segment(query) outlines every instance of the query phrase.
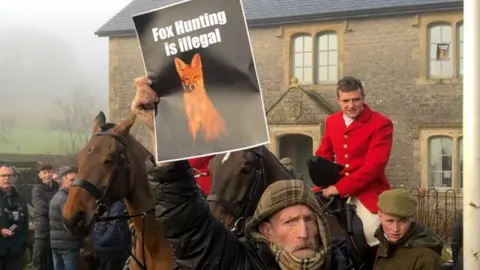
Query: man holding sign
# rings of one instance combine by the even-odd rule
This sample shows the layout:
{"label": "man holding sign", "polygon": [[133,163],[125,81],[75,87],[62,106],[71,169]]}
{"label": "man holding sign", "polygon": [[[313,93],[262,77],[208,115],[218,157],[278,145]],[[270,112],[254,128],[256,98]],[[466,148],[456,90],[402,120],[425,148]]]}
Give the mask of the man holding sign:
{"label": "man holding sign", "polygon": [[[159,184],[155,191],[158,206],[157,213],[165,231],[165,237],[170,243],[179,267],[189,269],[266,269],[280,269],[284,270],[299,269],[337,269],[347,270],[352,269],[348,254],[348,249],[339,247],[345,242],[339,240],[335,246],[331,238],[325,215],[321,209],[312,190],[300,180],[287,179],[270,185],[261,197],[253,217],[247,224],[246,233],[247,239],[239,239],[209,212],[208,205],[199,193],[192,169],[187,160],[173,162],[152,170],[154,182]],[[153,116],[151,111],[158,98],[148,84],[149,80],[144,77],[137,79],[137,92],[131,106],[132,111],[148,125],[153,140],[155,134],[152,128]]]}

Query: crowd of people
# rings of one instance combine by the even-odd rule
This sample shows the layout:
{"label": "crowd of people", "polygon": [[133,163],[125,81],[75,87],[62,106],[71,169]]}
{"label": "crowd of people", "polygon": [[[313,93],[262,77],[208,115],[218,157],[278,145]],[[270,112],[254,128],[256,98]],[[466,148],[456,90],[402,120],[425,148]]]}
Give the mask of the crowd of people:
{"label": "crowd of people", "polygon": [[[102,221],[95,224],[92,232],[87,241],[69,233],[63,224],[62,210],[65,203],[70,189],[77,176],[75,168],[67,167],[55,168],[49,164],[38,164],[38,179],[32,190],[32,202],[35,210],[33,220],[30,220],[27,202],[17,191],[15,187],[18,181],[20,173],[16,168],[7,164],[0,164],[0,226],[1,230],[0,245],[0,270],[22,270],[25,266],[25,256],[29,234],[29,223],[33,222],[34,238],[32,269],[39,270],[77,270],[82,264],[82,256],[88,264],[88,269],[116,270],[122,269],[130,254],[131,242],[130,230],[127,221],[123,220]],[[104,217],[122,215],[126,210],[123,200],[118,200],[103,215]]]}

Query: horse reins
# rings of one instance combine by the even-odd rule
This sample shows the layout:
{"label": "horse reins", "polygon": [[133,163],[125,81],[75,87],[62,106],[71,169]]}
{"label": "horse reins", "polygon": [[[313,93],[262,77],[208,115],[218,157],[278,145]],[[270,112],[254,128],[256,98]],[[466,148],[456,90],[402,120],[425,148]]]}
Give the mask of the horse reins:
{"label": "horse reins", "polygon": [[139,214],[130,215],[126,214],[108,217],[101,217],[101,215],[110,208],[104,203],[106,195],[112,184],[124,167],[125,171],[125,175],[130,175],[130,164],[127,157],[127,144],[124,139],[124,138],[116,134],[108,132],[106,128],[102,127],[102,130],[94,134],[97,136],[110,136],[122,145],[122,149],[118,157],[115,162],[114,169],[106,187],[102,190],[97,187],[85,179],[76,179],[71,186],[76,186],[85,189],[90,195],[96,199],[96,208],[94,214],[95,223],[96,222],[118,220],[126,220],[137,217],[141,217],[142,221],[142,233],[141,237],[142,243],[142,253],[143,265],[135,256],[129,248],[130,255],[142,269],[147,270],[145,254],[145,230],[146,216],[151,213],[155,212],[155,208]]}
{"label": "horse reins", "polygon": [[213,202],[217,203],[227,210],[235,219],[234,225],[231,231],[237,235],[237,236],[241,236],[244,232],[245,226],[241,223],[245,223],[247,218],[253,215],[258,202],[260,198],[267,186],[265,177],[264,168],[264,160],[262,148],[258,148],[258,152],[251,149],[246,150],[256,155],[259,159],[258,167],[255,168],[255,175],[253,180],[250,185],[249,189],[250,191],[247,197],[238,205],[222,198],[220,196],[213,194],[209,195],[206,200],[209,202]]}

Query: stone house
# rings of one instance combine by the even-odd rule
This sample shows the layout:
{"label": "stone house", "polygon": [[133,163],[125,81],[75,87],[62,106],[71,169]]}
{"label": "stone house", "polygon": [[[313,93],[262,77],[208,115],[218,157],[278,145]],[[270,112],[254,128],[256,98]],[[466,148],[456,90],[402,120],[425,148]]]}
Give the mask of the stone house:
{"label": "stone house", "polygon": [[[271,137],[270,149],[279,157],[290,156],[296,164],[298,170],[306,174],[305,161],[319,145],[325,117],[336,110],[335,82],[344,75],[358,76],[365,84],[368,105],[389,116],[395,123],[394,144],[388,170],[389,179],[394,186],[462,189],[462,126],[463,0],[366,0],[362,1],[342,0],[302,0],[297,2],[272,0],[243,0],[265,103]],[[95,32],[98,36],[109,38],[110,69],[109,74],[110,114],[113,121],[117,121],[127,113],[133,93],[132,82],[135,77],[144,74],[142,61],[131,19],[131,15],[169,4],[176,0],[134,0]],[[145,132],[138,128],[136,137],[148,144]],[[299,83],[290,83],[294,76]]]}

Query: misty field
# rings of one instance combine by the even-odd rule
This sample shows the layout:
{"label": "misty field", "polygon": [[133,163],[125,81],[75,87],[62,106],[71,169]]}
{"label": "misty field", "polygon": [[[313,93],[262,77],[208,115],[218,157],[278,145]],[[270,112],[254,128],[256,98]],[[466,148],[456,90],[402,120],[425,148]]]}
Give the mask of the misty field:
{"label": "misty field", "polygon": [[1,134],[0,139],[0,153],[34,154],[68,154],[74,152],[75,149],[84,145],[85,141],[80,139],[79,136],[71,135],[69,132],[57,130],[52,130],[42,127],[35,127],[15,126],[5,134]]}

